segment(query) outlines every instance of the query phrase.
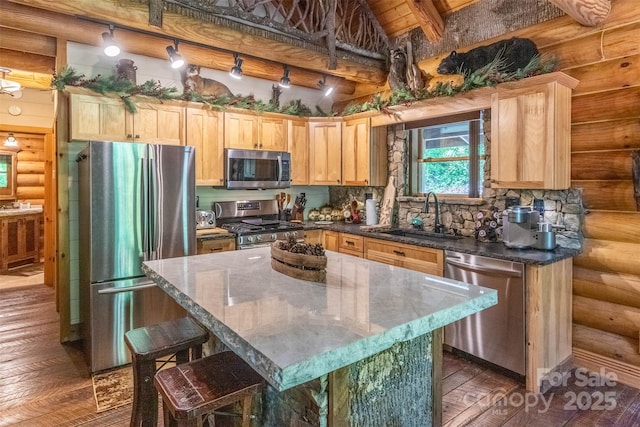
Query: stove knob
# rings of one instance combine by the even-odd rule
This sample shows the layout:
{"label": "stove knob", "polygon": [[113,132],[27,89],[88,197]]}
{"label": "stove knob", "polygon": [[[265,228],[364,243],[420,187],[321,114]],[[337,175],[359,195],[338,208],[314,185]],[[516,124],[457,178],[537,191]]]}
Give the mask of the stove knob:
{"label": "stove knob", "polygon": [[284,235],[285,239],[288,239],[289,235],[290,237],[290,232],[285,232]]}
{"label": "stove knob", "polygon": [[257,235],[256,238],[257,241],[262,241],[262,235]]}
{"label": "stove knob", "polygon": [[249,236],[248,235],[247,240],[249,243],[253,243],[254,242],[254,238],[253,236]]}
{"label": "stove knob", "polygon": [[271,239],[275,241],[276,240],[278,240],[278,237],[276,233],[272,233],[271,235]]}
{"label": "stove knob", "polygon": [[297,238],[298,232],[296,231],[292,231],[291,234],[292,236]]}

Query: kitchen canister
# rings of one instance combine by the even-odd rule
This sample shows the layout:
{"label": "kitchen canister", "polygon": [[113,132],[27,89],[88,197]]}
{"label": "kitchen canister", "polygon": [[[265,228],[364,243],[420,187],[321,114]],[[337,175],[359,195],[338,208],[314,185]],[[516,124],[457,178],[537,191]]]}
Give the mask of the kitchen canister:
{"label": "kitchen canister", "polygon": [[134,61],[129,59],[120,59],[116,65],[117,73],[118,80],[122,80],[126,79],[130,81],[134,84],[136,84],[136,74],[137,66],[134,65]]}
{"label": "kitchen canister", "polygon": [[378,222],[377,212],[376,208],[377,202],[375,199],[367,199],[365,203],[365,209],[366,225],[376,225]]}

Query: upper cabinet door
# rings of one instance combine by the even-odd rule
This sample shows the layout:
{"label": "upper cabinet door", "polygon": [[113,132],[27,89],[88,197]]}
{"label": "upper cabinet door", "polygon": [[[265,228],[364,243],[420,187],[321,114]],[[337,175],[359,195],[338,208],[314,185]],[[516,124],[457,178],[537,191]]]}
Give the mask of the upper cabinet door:
{"label": "upper cabinet door", "polygon": [[329,121],[325,122],[309,122],[309,183],[312,185],[341,185],[341,166],[342,150],[341,131],[342,129],[340,121]]}
{"label": "upper cabinet door", "polygon": [[288,150],[291,155],[291,185],[309,185],[309,145],[308,124],[306,120],[293,120],[288,120]]}
{"label": "upper cabinet door", "polygon": [[259,125],[258,149],[273,151],[287,151],[287,124],[288,120],[281,118],[269,117],[261,116],[258,121]]}
{"label": "upper cabinet door", "polygon": [[491,124],[491,187],[496,188],[557,189],[566,189],[570,187],[570,175],[571,89],[555,81],[544,84],[507,91],[501,91],[492,95]]}
{"label": "upper cabinet door", "polygon": [[258,149],[259,142],[258,137],[258,117],[253,115],[225,112],[224,115],[225,126],[224,131],[224,148],[247,149]]}
{"label": "upper cabinet door", "polygon": [[209,186],[220,186],[224,184],[224,160],[223,131],[223,113],[214,111],[196,108],[186,108],[186,145],[195,147],[196,177],[196,185]]}
{"label": "upper cabinet door", "polygon": [[181,106],[174,106],[162,104],[137,104],[137,112],[133,114],[133,127],[132,132],[127,134],[132,136],[133,141],[140,142],[174,145],[184,145],[184,123],[185,109]]}
{"label": "upper cabinet door", "polygon": [[123,102],[119,99],[95,96],[76,94],[70,94],[70,140],[95,140],[118,141],[127,141],[127,131],[132,126],[131,117],[127,112]]}

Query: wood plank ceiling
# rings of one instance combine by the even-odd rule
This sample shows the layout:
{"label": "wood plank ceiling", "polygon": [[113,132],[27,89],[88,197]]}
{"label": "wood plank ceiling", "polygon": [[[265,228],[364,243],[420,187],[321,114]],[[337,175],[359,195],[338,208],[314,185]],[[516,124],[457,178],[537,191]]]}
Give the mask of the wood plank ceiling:
{"label": "wood plank ceiling", "polygon": [[[231,53],[236,52],[244,59],[243,71],[247,75],[272,80],[280,79],[283,64],[292,67],[291,80],[294,85],[316,88],[319,80],[327,75],[327,82],[337,87],[338,96],[344,98],[358,92],[356,85],[383,87],[386,82],[386,58],[397,37],[420,27],[428,42],[436,43],[442,38],[447,16],[482,0],[340,0],[308,1],[275,0],[58,0],[0,0],[0,66],[15,69],[12,77],[27,86],[41,87],[53,70],[59,42],[69,41],[93,45],[101,45],[101,35],[110,23],[116,27],[118,40],[125,51],[146,56],[165,59],[167,40],[180,40],[180,52],[188,61],[208,68],[227,70],[234,64]],[[584,14],[585,10],[593,12],[587,18],[608,13],[609,0],[549,0],[568,13]]]}

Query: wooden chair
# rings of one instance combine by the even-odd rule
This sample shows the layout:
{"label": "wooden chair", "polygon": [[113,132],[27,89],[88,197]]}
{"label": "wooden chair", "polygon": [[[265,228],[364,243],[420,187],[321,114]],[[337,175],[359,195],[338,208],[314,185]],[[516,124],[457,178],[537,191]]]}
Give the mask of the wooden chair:
{"label": "wooden chair", "polygon": [[187,363],[160,371],[155,375],[155,384],[163,399],[164,427],[203,427],[203,417],[222,407],[237,402],[242,402],[242,426],[247,427],[251,426],[251,409],[253,396],[264,388],[264,379],[233,352],[226,351]]}
{"label": "wooden chair", "polygon": [[190,349],[192,359],[202,358],[202,344],[208,340],[208,332],[201,327],[192,319],[188,317],[173,320],[131,330],[125,333],[125,341],[131,353],[134,384],[134,394],[130,427],[157,427],[158,395],[153,383],[153,379],[156,372],[156,363],[159,359],[175,356],[176,365],[190,361]]}

